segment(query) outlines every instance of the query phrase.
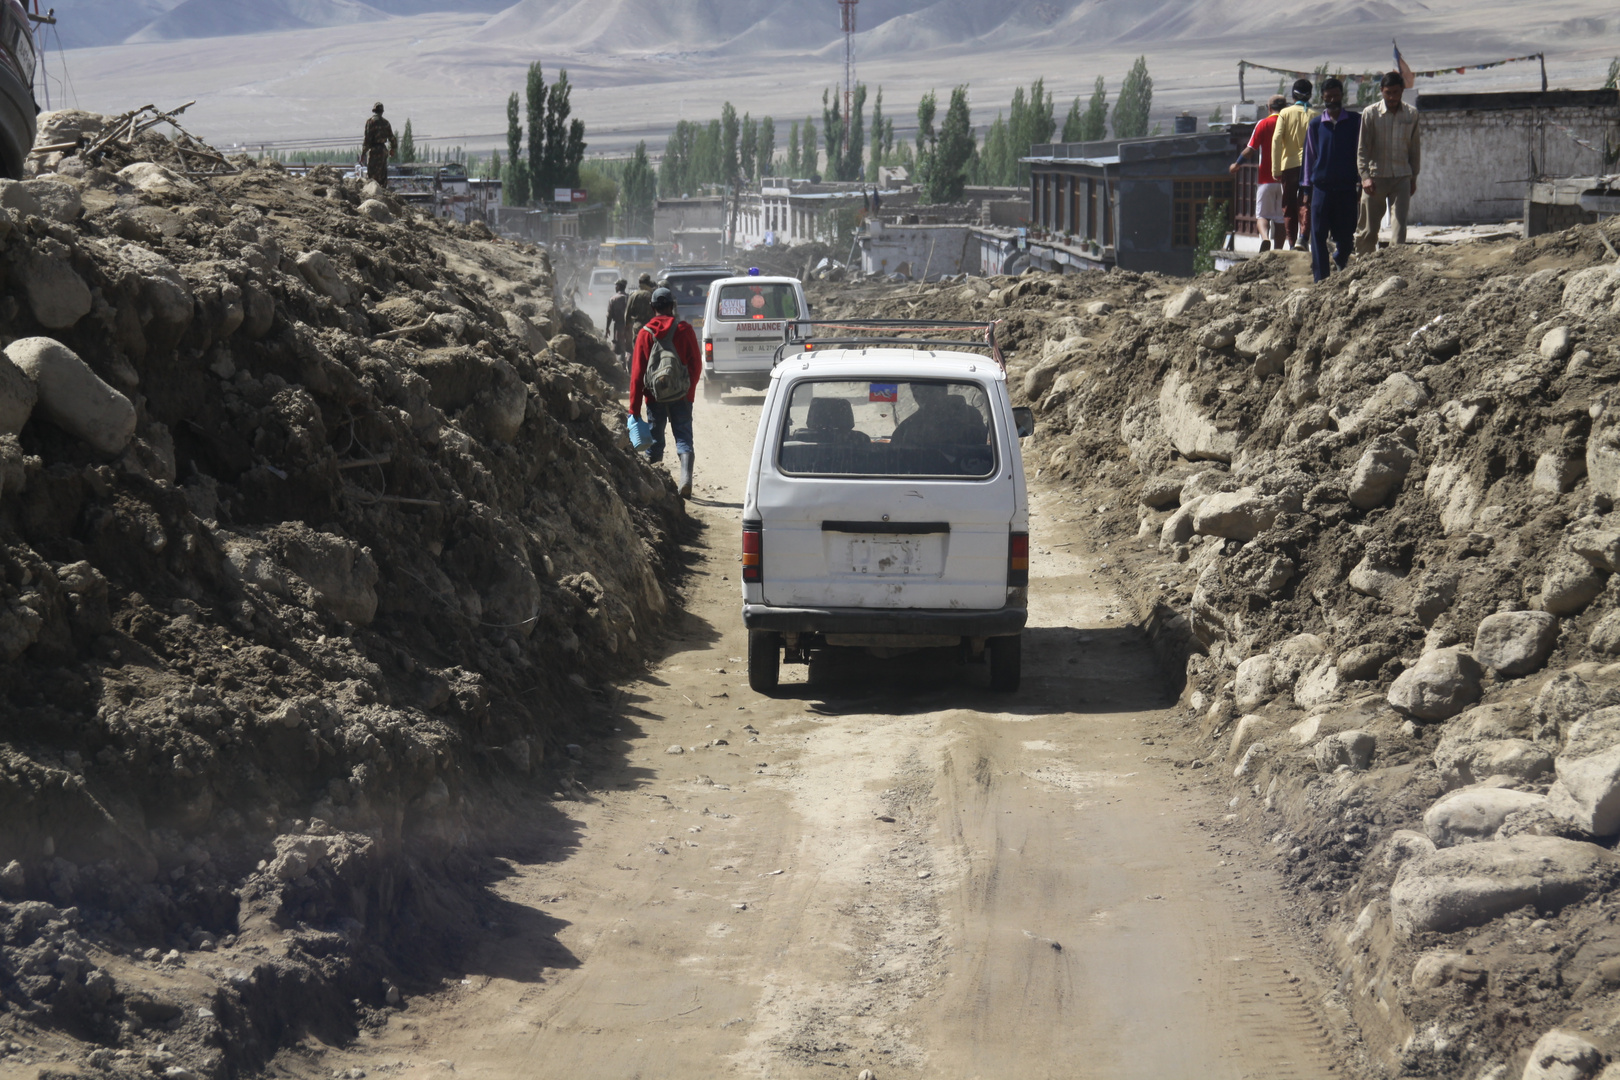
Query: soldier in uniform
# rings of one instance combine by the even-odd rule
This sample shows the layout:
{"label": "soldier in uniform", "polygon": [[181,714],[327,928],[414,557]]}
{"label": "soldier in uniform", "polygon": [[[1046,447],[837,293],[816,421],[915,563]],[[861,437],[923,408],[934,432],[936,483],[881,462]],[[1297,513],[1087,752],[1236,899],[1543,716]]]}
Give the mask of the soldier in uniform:
{"label": "soldier in uniform", "polygon": [[627,322],[628,309],[627,280],[620,278],[615,283],[615,293],[608,303],[606,310],[606,326],[612,342],[614,351],[621,365],[627,368],[631,339]]}
{"label": "soldier in uniform", "polygon": [[387,164],[391,157],[398,156],[398,140],[390,124],[383,116],[385,106],[379,101],[373,108],[373,114],[366,122],[364,132],[363,155],[366,162],[369,178],[380,186],[387,187]]}

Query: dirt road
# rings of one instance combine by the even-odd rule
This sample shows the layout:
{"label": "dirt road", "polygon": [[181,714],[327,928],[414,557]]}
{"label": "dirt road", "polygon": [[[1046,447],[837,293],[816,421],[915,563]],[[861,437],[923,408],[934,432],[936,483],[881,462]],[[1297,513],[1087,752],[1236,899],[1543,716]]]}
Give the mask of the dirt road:
{"label": "dirt road", "polygon": [[1284,928],[1273,877],[1218,830],[1224,812],[1164,758],[1159,722],[1169,701],[1148,649],[1106,585],[1107,552],[1087,553],[1061,491],[1035,490],[1032,613],[1020,693],[991,695],[984,671],[901,661],[836,664],[807,686],[803,668],[785,667],[785,691],[769,700],[747,689],[735,554],[744,474],[759,398],[698,405],[699,483],[693,510],[706,526],[665,663],[621,691],[615,741],[585,748],[581,788],[557,803],[566,824],[527,842],[533,855],[512,863],[489,916],[487,943],[458,987],[408,1001],[403,1013],[348,1051],[284,1056],[282,1071],[327,1076],[352,1068],[407,1078],[819,1076],[1042,1078],[1320,1077],[1348,1072],[1315,1007],[1325,989]]}

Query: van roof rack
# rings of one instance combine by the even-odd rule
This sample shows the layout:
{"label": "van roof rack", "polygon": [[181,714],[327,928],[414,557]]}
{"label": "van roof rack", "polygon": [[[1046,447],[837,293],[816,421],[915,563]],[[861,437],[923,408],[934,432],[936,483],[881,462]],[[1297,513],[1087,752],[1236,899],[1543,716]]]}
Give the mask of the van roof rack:
{"label": "van roof rack", "polygon": [[[901,319],[871,319],[851,321],[826,321],[806,319],[785,322],[782,342],[773,355],[773,367],[782,361],[785,351],[796,345],[802,345],[807,353],[817,348],[844,347],[902,346],[910,348],[951,349],[986,349],[1002,372],[1006,372],[1006,361],[995,338],[995,330],[1002,320],[982,321]],[[983,333],[982,341],[939,338],[920,339],[900,336],[909,333],[933,333],[952,330],[974,330]],[[874,336],[817,337],[813,331],[817,327],[844,332],[865,332]],[[801,332],[808,327],[812,332],[806,335]]]}

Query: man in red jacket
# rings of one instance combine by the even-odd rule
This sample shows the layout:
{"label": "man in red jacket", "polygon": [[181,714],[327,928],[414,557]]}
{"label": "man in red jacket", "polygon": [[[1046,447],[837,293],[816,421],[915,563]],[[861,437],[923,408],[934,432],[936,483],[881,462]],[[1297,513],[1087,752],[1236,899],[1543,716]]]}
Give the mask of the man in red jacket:
{"label": "man in red jacket", "polygon": [[[684,499],[691,496],[694,457],[692,423],[693,404],[702,372],[701,357],[695,332],[687,321],[677,321],[674,295],[668,288],[660,288],[653,292],[651,303],[654,314],[637,335],[632,359],[630,381],[630,413],[640,419],[644,402],[651,421],[651,438],[643,448],[651,462],[661,462],[664,453],[666,425],[673,430],[680,470],[679,492]],[[673,329],[673,349],[687,370],[689,384],[685,399],[666,403],[655,401],[647,391],[646,380],[648,363],[655,340],[670,334]]]}

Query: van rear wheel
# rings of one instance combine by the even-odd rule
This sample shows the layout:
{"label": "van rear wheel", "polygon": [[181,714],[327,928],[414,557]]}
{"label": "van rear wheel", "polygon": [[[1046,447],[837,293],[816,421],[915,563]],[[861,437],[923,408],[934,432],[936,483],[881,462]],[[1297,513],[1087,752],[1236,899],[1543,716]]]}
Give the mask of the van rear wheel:
{"label": "van rear wheel", "polygon": [[771,694],[778,688],[781,661],[782,639],[779,633],[767,631],[750,631],[748,642],[748,665],[749,685],[756,693]]}
{"label": "van rear wheel", "polygon": [[991,638],[987,645],[990,670],[990,687],[993,691],[1010,693],[1018,690],[1021,679],[1021,635]]}

